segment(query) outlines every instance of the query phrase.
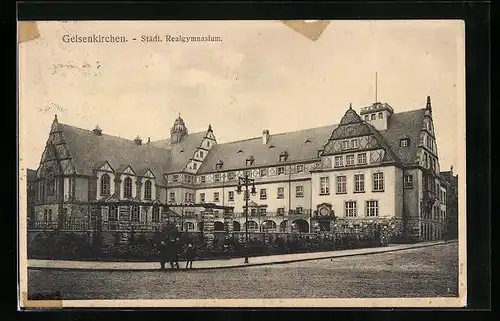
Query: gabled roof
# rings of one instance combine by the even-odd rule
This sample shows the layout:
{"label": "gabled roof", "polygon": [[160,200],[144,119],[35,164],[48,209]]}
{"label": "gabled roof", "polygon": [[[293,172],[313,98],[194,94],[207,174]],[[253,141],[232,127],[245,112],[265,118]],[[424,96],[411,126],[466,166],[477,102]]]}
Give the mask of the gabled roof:
{"label": "gabled roof", "polygon": [[106,160],[117,172],[124,169],[129,165],[135,170],[146,168],[151,168],[161,184],[163,178],[163,173],[167,171],[168,167],[167,158],[167,153],[164,149],[158,148],[149,144],[137,145],[134,141],[114,136],[103,134],[100,136],[96,135],[91,131],[60,123],[67,145],[71,153],[78,174],[87,175],[93,175],[96,164],[101,164]]}
{"label": "gabled roof", "polygon": [[262,137],[258,137],[244,140],[215,145],[208,154],[198,172],[203,173],[215,172],[216,162],[223,161],[223,170],[230,170],[246,168],[246,159],[253,156],[254,160],[251,168],[263,166],[271,166],[279,163],[279,155],[284,151],[288,152],[287,163],[294,162],[306,161],[317,158],[318,150],[322,149],[332,132],[337,127],[335,125],[321,127],[271,135],[268,143],[264,145]]}

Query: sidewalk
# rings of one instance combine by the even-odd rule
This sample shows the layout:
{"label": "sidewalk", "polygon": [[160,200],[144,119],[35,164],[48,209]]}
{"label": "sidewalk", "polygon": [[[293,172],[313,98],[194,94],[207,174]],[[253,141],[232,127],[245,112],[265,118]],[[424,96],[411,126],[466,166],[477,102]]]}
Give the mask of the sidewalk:
{"label": "sidewalk", "polygon": [[[411,244],[404,244],[390,245],[386,247],[367,248],[324,252],[306,253],[251,257],[249,257],[249,263],[245,264],[243,258],[239,258],[220,260],[215,260],[193,261],[193,270],[232,268],[264,265],[288,263],[302,261],[333,258],[390,252],[445,244],[444,240]],[[89,261],[51,260],[30,260],[28,262],[28,269],[35,270],[48,269],[83,270],[118,271],[144,271],[159,270],[159,262],[111,262]],[[181,268],[185,267],[185,262],[180,261],[179,264]],[[455,240],[448,243],[458,242]]]}

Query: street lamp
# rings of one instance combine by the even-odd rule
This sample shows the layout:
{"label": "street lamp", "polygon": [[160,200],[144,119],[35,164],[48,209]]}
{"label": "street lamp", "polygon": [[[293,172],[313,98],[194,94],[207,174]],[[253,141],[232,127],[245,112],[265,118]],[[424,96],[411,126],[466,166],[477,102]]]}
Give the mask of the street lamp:
{"label": "street lamp", "polygon": [[254,179],[249,178],[249,174],[246,170],[243,177],[238,177],[237,193],[241,195],[243,185],[245,188],[245,238],[246,242],[245,247],[245,258],[244,263],[248,263],[248,241],[249,243],[248,236],[248,211],[249,191],[249,187],[251,184],[251,193],[253,197],[256,194],[255,181]]}

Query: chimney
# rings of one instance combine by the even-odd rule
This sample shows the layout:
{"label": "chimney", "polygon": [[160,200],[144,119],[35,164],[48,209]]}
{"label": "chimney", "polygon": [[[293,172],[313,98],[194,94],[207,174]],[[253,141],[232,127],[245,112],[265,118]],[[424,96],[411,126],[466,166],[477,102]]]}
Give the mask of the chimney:
{"label": "chimney", "polygon": [[453,167],[454,169],[453,165],[451,165],[450,169],[450,173],[452,177],[453,175]]}
{"label": "chimney", "polygon": [[262,134],[263,143],[264,145],[268,143],[270,138],[269,130],[265,129],[265,131],[264,129],[262,133],[263,135]]}
{"label": "chimney", "polygon": [[100,136],[102,136],[102,131],[98,125],[97,124],[93,131],[95,135]]}
{"label": "chimney", "polygon": [[134,140],[134,142],[138,145],[142,145],[142,141],[140,137],[138,135]]}
{"label": "chimney", "polygon": [[148,137],[147,145],[148,144],[150,143],[150,137]]}

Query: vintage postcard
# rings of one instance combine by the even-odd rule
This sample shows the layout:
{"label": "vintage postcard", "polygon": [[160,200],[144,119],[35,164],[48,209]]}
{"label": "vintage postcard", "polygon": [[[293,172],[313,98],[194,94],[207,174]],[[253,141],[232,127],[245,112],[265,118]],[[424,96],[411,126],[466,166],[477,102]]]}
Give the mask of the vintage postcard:
{"label": "vintage postcard", "polygon": [[443,20],[382,21],[70,21],[19,22],[18,54],[19,86],[19,305],[23,308],[112,307],[462,307],[466,305],[465,152],[465,33],[463,21]]}

